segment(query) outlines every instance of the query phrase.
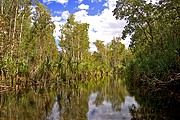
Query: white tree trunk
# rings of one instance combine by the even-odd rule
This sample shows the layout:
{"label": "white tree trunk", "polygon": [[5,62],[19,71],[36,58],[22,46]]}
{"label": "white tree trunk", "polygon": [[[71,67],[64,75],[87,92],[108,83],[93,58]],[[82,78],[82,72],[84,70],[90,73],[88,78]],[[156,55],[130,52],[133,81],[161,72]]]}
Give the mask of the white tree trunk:
{"label": "white tree trunk", "polygon": [[12,36],[12,40],[11,53],[11,58],[13,55],[15,44],[15,38],[16,28],[16,24],[18,11],[18,4],[16,7],[14,19],[14,26]]}

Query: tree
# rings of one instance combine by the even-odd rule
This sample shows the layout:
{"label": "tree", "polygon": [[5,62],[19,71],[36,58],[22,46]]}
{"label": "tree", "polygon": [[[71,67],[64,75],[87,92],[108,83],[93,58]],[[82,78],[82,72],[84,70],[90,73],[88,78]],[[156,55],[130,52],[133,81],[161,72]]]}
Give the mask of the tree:
{"label": "tree", "polygon": [[[1,48],[0,55],[1,60],[0,67],[1,74],[2,72],[5,79],[6,84],[10,79],[12,87],[14,85],[14,81],[20,83],[21,77],[26,77],[26,82],[29,77],[35,76],[33,74],[37,72],[38,70],[47,67],[53,61],[57,59],[59,54],[54,40],[53,33],[55,26],[51,20],[50,11],[44,6],[38,2],[34,2],[31,0],[15,0],[11,1],[7,0],[1,0],[0,9],[0,50]],[[36,9],[34,13],[30,12],[33,4]]]}
{"label": "tree", "polygon": [[36,64],[37,64],[42,61],[43,61],[44,58],[49,57],[52,61],[55,58],[57,58],[58,53],[55,42],[53,35],[52,36],[55,27],[54,23],[51,20],[50,11],[43,5],[38,2],[36,4],[36,10],[33,17],[33,21],[32,31],[34,35],[35,36],[32,36],[34,40],[35,41],[31,41],[34,42],[35,48],[34,50],[36,59]]}
{"label": "tree", "polygon": [[86,55],[88,54],[89,44],[89,40],[88,33],[89,25],[85,23],[82,23],[75,21],[75,17],[72,13],[67,20],[67,23],[62,26],[60,32],[61,30],[60,42],[60,46],[62,50],[62,55],[64,60],[68,62],[65,64],[67,73],[68,73],[68,69],[69,69],[71,73],[72,71],[73,77],[76,77],[78,73],[79,65],[80,64],[83,62],[85,62],[87,59]]}
{"label": "tree", "polygon": [[106,54],[105,51],[105,47],[103,43],[105,41],[97,40],[94,42],[95,47],[96,45],[97,50],[101,57],[103,63],[104,62],[105,64],[105,58]]}
{"label": "tree", "polygon": [[[2,34],[1,32],[2,38],[2,50],[4,55],[2,56],[9,55],[10,53],[11,57],[18,57],[19,46],[21,42],[22,37],[23,25],[24,19],[26,14],[27,16],[29,8],[29,7],[31,4],[31,0],[22,1],[18,0],[17,1],[1,0],[1,5],[0,3],[1,8],[0,13],[1,13],[0,15],[3,21],[1,26],[2,28]],[[8,12],[5,12],[6,11]]]}
{"label": "tree", "polygon": [[117,66],[122,64],[122,61],[124,57],[123,55],[125,51],[125,45],[121,43],[121,38],[119,37],[115,37],[117,38],[114,38],[110,44],[110,48],[113,54],[111,55],[112,65],[110,65],[114,68],[117,67]]}
{"label": "tree", "polygon": [[[146,1],[140,0],[135,1],[123,0],[118,0],[117,3],[116,7],[113,12],[116,18],[121,20],[123,19],[127,20],[127,24],[124,29],[123,32],[122,38],[125,39],[128,34],[132,34],[130,48],[132,48],[135,52],[136,50],[140,51],[140,49],[146,49],[147,53],[149,51],[152,53],[154,50],[159,49],[164,50],[166,46],[167,48],[171,47],[166,45],[172,45],[172,42],[168,42],[166,38],[165,38],[168,34],[170,37],[170,34],[173,35],[172,32],[173,30],[171,29],[172,27],[177,28],[179,21],[179,13],[177,10],[179,9],[178,5],[180,4],[179,1],[166,1],[160,0],[159,3],[155,4],[150,3],[146,3]],[[171,36],[172,39],[176,36]],[[176,29],[176,31],[180,30]],[[175,33],[177,34],[177,32],[174,32]]]}
{"label": "tree", "polygon": [[[173,94],[169,91],[174,91],[175,97],[173,98],[177,99],[179,95],[175,88],[180,86],[174,84],[179,84],[176,78],[169,78],[169,76],[179,73],[180,69],[180,62],[179,58],[180,48],[179,43],[180,45],[180,15],[179,11],[180,1],[176,0],[159,0],[159,2],[155,4],[149,3],[145,1],[141,0],[118,0],[116,7],[113,12],[116,18],[120,20],[124,19],[128,21],[123,31],[122,40],[129,34],[131,35],[131,43],[129,47],[131,48],[133,54],[133,58],[127,68],[128,76],[128,81],[130,81],[131,85],[138,86],[136,87],[142,86],[147,90],[147,85],[150,90],[144,91],[142,90],[144,89],[138,90],[144,94],[148,93],[152,94],[152,89],[154,90],[153,94],[163,91],[156,89],[162,89],[164,90],[163,86],[167,86],[166,90],[171,94]],[[162,95],[163,100],[165,95]],[[166,95],[169,97],[172,95]]]}

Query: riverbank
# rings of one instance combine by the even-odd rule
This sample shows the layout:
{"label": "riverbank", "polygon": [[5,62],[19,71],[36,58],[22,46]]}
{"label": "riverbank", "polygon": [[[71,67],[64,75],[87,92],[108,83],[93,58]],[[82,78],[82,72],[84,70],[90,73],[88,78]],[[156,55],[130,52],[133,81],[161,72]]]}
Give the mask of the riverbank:
{"label": "riverbank", "polygon": [[164,120],[170,120],[168,119],[174,120],[178,120],[180,116],[180,73],[178,72],[171,72],[168,77],[167,80],[161,80],[153,79],[145,75],[142,75],[140,80],[136,81],[134,79],[130,79],[133,80],[130,82],[126,81],[128,86],[128,91],[130,91],[130,93],[135,95],[136,100],[140,103],[141,103],[141,109],[137,111],[132,111],[133,116],[137,116],[133,119],[137,119],[136,117],[138,116],[138,119],[150,119],[159,120],[159,119]]}

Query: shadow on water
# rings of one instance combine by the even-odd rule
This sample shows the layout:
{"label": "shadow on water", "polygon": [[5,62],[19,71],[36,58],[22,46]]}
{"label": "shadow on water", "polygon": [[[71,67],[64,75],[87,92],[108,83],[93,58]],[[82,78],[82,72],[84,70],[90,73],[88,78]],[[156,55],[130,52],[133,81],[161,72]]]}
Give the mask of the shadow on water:
{"label": "shadow on water", "polygon": [[[152,111],[151,106],[146,106],[151,104],[147,101],[143,101],[136,93],[135,98],[131,91],[127,91],[126,85],[119,79],[105,77],[100,79],[94,79],[86,84],[79,83],[78,87],[73,85],[70,86],[66,85],[61,85],[56,89],[37,89],[36,92],[30,89],[18,95],[15,92],[11,91],[0,93],[0,119],[3,120],[63,120],[119,120],[142,119],[140,118],[147,119],[158,119],[158,117],[168,113],[170,111],[162,112],[154,111],[155,114],[150,114],[157,117],[148,117],[150,111]],[[161,111],[162,109],[158,110]]]}
{"label": "shadow on water", "polygon": [[132,84],[128,84],[127,90],[131,93],[129,94],[133,94],[136,100],[140,104],[140,108],[136,110],[131,109],[130,111],[132,116],[132,119],[134,120],[138,119],[149,120],[179,120],[180,118],[180,101],[177,101],[180,99],[175,99],[171,97],[166,89],[159,90],[155,90],[151,88],[152,87],[147,85],[145,86],[139,86]]}

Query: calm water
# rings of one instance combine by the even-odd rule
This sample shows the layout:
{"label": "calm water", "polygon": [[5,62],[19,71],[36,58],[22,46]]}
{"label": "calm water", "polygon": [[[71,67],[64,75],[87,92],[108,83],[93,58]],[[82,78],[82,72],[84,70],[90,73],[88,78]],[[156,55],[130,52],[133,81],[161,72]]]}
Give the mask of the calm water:
{"label": "calm water", "polygon": [[[78,86],[72,86],[62,85],[56,88],[38,89],[36,91],[32,89],[26,91],[22,93],[17,95],[14,91],[4,92],[0,92],[0,120],[124,120],[137,119],[141,117],[146,114],[146,118],[152,118],[156,119],[157,114],[152,114],[148,117],[149,113],[145,113],[142,111],[143,107],[136,100],[134,96],[129,94],[127,87],[123,84],[121,80],[117,79],[109,78],[105,78],[101,79],[95,79],[88,83],[81,84]],[[150,109],[151,113],[154,112]]]}

